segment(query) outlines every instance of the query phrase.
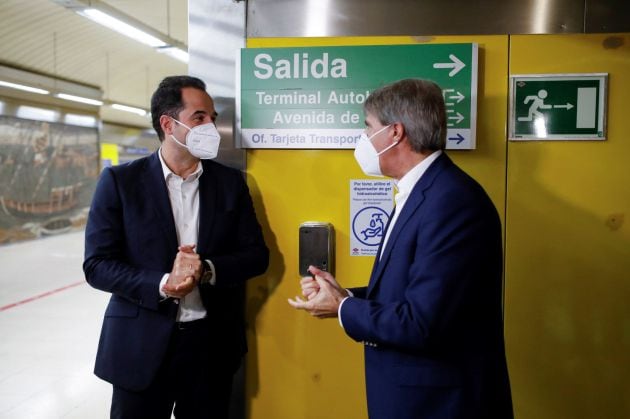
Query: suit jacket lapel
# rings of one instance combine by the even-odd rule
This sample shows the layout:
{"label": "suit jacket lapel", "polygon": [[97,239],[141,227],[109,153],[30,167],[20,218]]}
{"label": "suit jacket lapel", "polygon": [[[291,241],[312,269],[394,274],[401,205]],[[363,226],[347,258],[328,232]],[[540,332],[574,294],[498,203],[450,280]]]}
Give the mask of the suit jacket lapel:
{"label": "suit jacket lapel", "polygon": [[159,222],[158,224],[163,231],[168,241],[170,247],[176,249],[178,245],[176,231],[168,191],[164,177],[160,160],[157,154],[159,150],[148,158],[144,169],[142,173],[143,191],[146,195],[145,201],[151,204]]}
{"label": "suit jacket lapel", "polygon": [[382,235],[382,239],[379,245],[376,255],[375,262],[375,267],[379,262],[382,257],[383,247],[383,243],[385,236],[386,238],[387,231],[389,231],[391,222],[395,215],[396,211],[395,205],[393,209],[390,214],[386,224]]}
{"label": "suit jacket lapel", "polygon": [[216,177],[213,172],[212,162],[207,162],[202,160],[203,168],[203,173],[199,180],[199,225],[197,251],[200,253],[205,253],[210,250],[209,247],[212,242],[211,240],[212,228],[216,211],[217,199],[217,182]]}
{"label": "suit jacket lapel", "polygon": [[396,221],[385,248],[381,250],[383,254],[379,261],[376,261],[371,275],[367,293],[368,298],[378,283],[389,260],[393,246],[398,238],[405,225],[422,204],[425,198],[425,191],[432,185],[435,178],[444,166],[452,161],[443,153],[432,163],[413,188]]}

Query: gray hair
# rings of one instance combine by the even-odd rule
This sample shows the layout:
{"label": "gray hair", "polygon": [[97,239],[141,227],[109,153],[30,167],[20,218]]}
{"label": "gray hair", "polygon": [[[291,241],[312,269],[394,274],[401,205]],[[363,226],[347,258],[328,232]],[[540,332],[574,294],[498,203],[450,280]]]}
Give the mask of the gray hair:
{"label": "gray hair", "polygon": [[445,148],[446,138],[446,112],[441,88],[435,83],[431,81],[418,79],[405,79],[383,86],[371,93],[364,104],[364,111],[377,117],[382,125],[387,125],[398,122],[403,125],[409,139],[412,150],[419,152],[430,150],[435,151]]}

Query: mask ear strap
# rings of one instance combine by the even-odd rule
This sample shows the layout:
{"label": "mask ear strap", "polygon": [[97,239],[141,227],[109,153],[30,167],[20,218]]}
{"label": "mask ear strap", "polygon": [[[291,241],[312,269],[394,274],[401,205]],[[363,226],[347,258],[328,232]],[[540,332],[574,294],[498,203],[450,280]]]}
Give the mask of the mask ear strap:
{"label": "mask ear strap", "polygon": [[178,124],[183,126],[189,130],[189,131],[193,130],[185,124],[172,117],[171,116],[171,120],[172,120]]}
{"label": "mask ear strap", "polygon": [[391,124],[389,124],[383,127],[371,136],[370,135],[370,139],[374,137],[382,132],[391,126]]}
{"label": "mask ear strap", "polygon": [[379,156],[383,154],[389,150],[394,147],[398,144],[400,140],[394,142],[379,152],[378,151],[377,156]]}
{"label": "mask ear strap", "polygon": [[[176,138],[174,135],[170,134],[170,136],[175,142],[175,143],[184,148],[188,148],[188,146],[182,143],[178,140]],[[189,131],[193,130],[190,128],[185,124],[172,117],[170,117],[172,121],[176,122],[178,124],[183,126],[189,130]]]}
{"label": "mask ear strap", "polygon": [[177,140],[174,135],[170,134],[170,137],[175,143],[184,148],[188,148],[187,145],[184,144]]}

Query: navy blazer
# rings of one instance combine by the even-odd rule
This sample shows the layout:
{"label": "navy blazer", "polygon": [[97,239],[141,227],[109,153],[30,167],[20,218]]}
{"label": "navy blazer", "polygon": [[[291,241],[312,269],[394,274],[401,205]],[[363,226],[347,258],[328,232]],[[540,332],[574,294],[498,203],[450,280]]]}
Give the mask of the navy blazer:
{"label": "navy blazer", "polygon": [[504,419],[513,417],[504,346],[502,314],[502,236],[499,216],[492,202],[479,184],[455,165],[446,154],[442,154],[429,167],[412,190],[394,226],[380,260],[375,261],[368,288],[352,289],[357,298],[346,299],[340,313],[346,334],[365,345],[365,361],[368,410],[371,419],[454,419],[459,418]]}
{"label": "navy blazer", "polygon": [[[87,282],[93,287],[112,294],[104,317],[94,373],[103,379],[123,388],[134,391],[145,389],[154,378],[164,358],[175,324],[177,305],[172,298],[164,299],[159,295],[159,284],[164,274],[170,272],[179,247],[167,187],[157,152],[149,156],[118,166],[104,169],[97,185],[90,210],[85,235],[85,260],[83,266]],[[261,274],[267,269],[269,256],[247,186],[240,171],[203,159],[203,173],[199,180],[199,232],[196,250],[202,258],[213,261],[216,274],[216,285],[200,285],[200,292],[208,317],[208,331],[217,341],[208,355],[220,362],[237,364],[246,350],[244,326],[243,293],[245,280]]]}

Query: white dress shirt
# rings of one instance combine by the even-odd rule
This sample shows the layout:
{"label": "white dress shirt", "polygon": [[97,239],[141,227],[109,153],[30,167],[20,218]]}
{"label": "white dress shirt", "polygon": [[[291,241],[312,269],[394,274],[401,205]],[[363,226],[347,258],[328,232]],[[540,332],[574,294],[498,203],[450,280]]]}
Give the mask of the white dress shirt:
{"label": "white dress shirt", "polygon": [[[394,180],[398,190],[394,197],[396,210],[388,225],[383,242],[380,254],[376,256],[380,259],[385,249],[391,232],[398,218],[399,214],[401,214],[404,206],[411,192],[422,176],[433,162],[442,154],[442,150],[437,150],[425,158],[418,164],[404,175],[399,181]],[[340,324],[343,327],[341,316],[341,308],[343,304],[349,297],[345,297],[340,304],[338,310],[338,316]]]}
{"label": "white dress shirt", "polygon": [[[167,187],[177,235],[178,245],[186,245],[197,244],[199,223],[199,179],[203,172],[203,165],[199,162],[196,170],[185,179],[173,173],[163,160],[160,149],[158,153]],[[198,287],[195,287],[191,292],[179,301],[179,307],[176,320],[182,322],[197,320],[205,317],[207,313],[203,305]],[[169,274],[165,274],[160,283],[160,294],[165,297],[162,288],[168,278]]]}

